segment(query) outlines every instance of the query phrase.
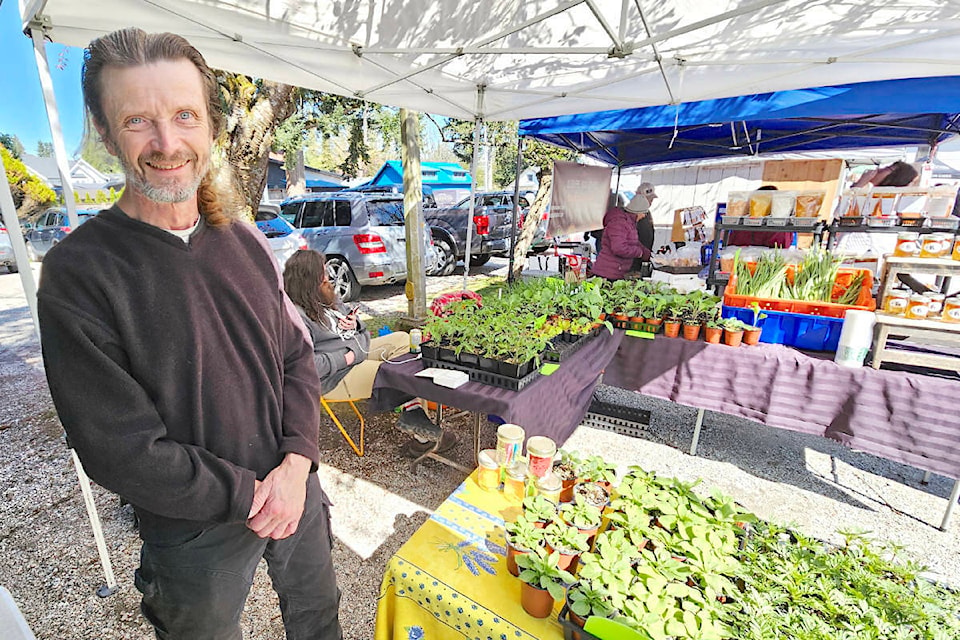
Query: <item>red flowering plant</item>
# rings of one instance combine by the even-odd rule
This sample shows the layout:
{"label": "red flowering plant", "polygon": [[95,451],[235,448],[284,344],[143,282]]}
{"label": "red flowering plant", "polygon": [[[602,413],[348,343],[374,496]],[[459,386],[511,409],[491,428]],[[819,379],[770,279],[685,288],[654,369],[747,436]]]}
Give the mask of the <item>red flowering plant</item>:
{"label": "red flowering plant", "polygon": [[469,300],[474,301],[476,307],[482,307],[482,296],[476,292],[470,291],[459,291],[457,292],[449,293],[436,297],[431,304],[431,312],[438,317],[444,317],[450,315],[454,310],[449,308],[452,304]]}

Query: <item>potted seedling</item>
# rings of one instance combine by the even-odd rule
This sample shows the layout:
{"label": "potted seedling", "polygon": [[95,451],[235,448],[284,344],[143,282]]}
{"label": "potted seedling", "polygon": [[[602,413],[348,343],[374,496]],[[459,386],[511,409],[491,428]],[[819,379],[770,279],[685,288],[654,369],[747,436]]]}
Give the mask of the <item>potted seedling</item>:
{"label": "potted seedling", "polygon": [[562,505],[560,510],[561,514],[565,521],[571,525],[576,527],[580,532],[588,537],[588,543],[595,536],[602,520],[602,515],[599,509],[580,500],[570,503]]}
{"label": "potted seedling", "polygon": [[714,344],[720,344],[723,334],[723,321],[718,318],[708,319],[704,327],[704,339],[707,343]]}
{"label": "potted seedling", "polygon": [[536,527],[532,522],[520,514],[515,521],[505,524],[507,549],[506,557],[508,570],[513,576],[519,576],[519,571],[516,561],[517,557],[539,550],[544,544],[543,529]]}
{"label": "potted seedling", "polygon": [[663,316],[667,307],[668,301],[667,296],[660,294],[654,294],[651,298],[652,302],[651,311],[650,310],[651,316],[646,318],[647,323],[656,326],[660,326],[663,322]]}
{"label": "potted seedling", "polygon": [[[610,591],[598,581],[583,579],[570,587],[567,592],[566,600],[569,611],[570,621],[582,628],[587,618],[597,616],[606,618],[614,614],[616,610],[612,604]],[[579,634],[573,634],[574,640],[578,640]]]}
{"label": "potted seedling", "polygon": [[560,497],[560,502],[569,502],[573,500],[573,488],[581,472],[582,460],[575,452],[569,452],[564,450],[560,450],[560,459],[554,462],[553,467],[553,472],[561,481],[562,485]]}
{"label": "potted seedling", "polygon": [[737,347],[741,344],[744,330],[747,326],[741,321],[735,318],[728,318],[723,321],[724,333],[724,343],[729,346]]}
{"label": "potted seedling", "polygon": [[525,498],[522,503],[524,516],[538,528],[543,528],[556,517],[557,506],[551,501],[541,495],[536,495]]}
{"label": "potted seedling", "polygon": [[616,482],[616,466],[605,462],[601,456],[590,456],[585,459],[583,465],[581,473],[581,479],[587,481],[592,481],[602,486],[608,495],[610,493],[614,482]]}
{"label": "potted seedling", "polygon": [[601,485],[591,481],[582,481],[574,485],[573,490],[573,497],[575,501],[580,500],[602,511],[610,503],[610,496],[608,490]]}
{"label": "potted seedling", "polygon": [[673,300],[668,305],[666,309],[666,316],[664,322],[664,336],[673,338],[678,337],[683,317],[684,305],[682,296],[673,296]]}
{"label": "potted seedling", "polygon": [[558,564],[559,568],[575,572],[578,556],[589,549],[587,536],[579,532],[576,527],[560,522],[555,521],[547,525],[544,531],[544,539],[548,553],[559,552],[560,559]]}
{"label": "potted seedling", "polygon": [[558,568],[559,552],[554,552],[548,555],[544,551],[540,551],[521,556],[517,559],[517,563],[521,570],[519,577],[522,582],[521,587],[521,603],[525,611],[530,615],[537,618],[545,618],[551,615],[555,600],[563,599],[565,585],[574,583],[575,579],[572,574]]}
{"label": "potted seedling", "polygon": [[683,338],[687,340],[694,341],[698,340],[702,323],[696,304],[685,307],[682,319],[683,324],[682,328],[683,332]]}
{"label": "potted seedling", "polygon": [[752,324],[745,327],[743,337],[743,343],[747,345],[755,345],[759,342],[762,331],[761,321],[768,316],[760,311],[759,303],[755,301],[750,305],[753,315]]}

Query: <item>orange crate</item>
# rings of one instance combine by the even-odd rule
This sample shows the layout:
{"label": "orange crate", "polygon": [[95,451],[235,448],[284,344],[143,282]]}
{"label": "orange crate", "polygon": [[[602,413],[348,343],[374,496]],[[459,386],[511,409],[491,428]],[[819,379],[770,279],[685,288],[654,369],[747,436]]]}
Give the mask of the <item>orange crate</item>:
{"label": "orange crate", "polygon": [[[876,303],[872,296],[873,273],[866,269],[839,269],[833,293],[834,298],[843,293],[858,273],[863,272],[864,278],[859,296],[855,305],[844,305],[833,303],[759,298],[736,294],[736,276],[732,274],[724,292],[724,305],[748,308],[754,303],[758,304],[761,310],[770,310],[838,318],[843,318],[845,311],[849,309],[875,311]],[[787,279],[792,282],[795,272],[793,267],[788,267]],[[746,263],[753,273],[755,263]]]}

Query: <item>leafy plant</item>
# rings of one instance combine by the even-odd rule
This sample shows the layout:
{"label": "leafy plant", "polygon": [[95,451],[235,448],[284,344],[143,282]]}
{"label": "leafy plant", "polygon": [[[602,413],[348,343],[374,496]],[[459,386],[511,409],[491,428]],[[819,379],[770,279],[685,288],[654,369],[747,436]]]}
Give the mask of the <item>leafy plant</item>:
{"label": "leafy plant", "polygon": [[537,527],[529,520],[520,514],[514,522],[505,523],[506,536],[508,541],[516,548],[531,551],[542,546],[543,542],[543,529]]}
{"label": "leafy plant", "polygon": [[551,522],[556,515],[557,509],[555,503],[538,494],[538,495],[527,497],[522,501],[523,512],[527,519],[534,522]]}
{"label": "leafy plant", "polygon": [[590,580],[584,579],[571,586],[567,592],[567,601],[571,610],[579,616],[584,618],[592,616],[608,617],[615,612],[609,591],[602,585]]}
{"label": "leafy plant", "polygon": [[734,318],[727,318],[722,321],[722,325],[725,330],[733,332],[739,331],[743,331],[749,328],[749,326],[738,319]]}
{"label": "leafy plant", "polygon": [[589,549],[588,542],[588,536],[579,532],[578,528],[559,522],[554,522],[547,525],[544,531],[544,538],[547,544],[554,549],[563,552],[567,552],[571,554],[581,553]]}
{"label": "leafy plant", "polygon": [[616,466],[605,462],[601,456],[591,456],[586,458],[583,462],[581,477],[586,480],[596,482],[607,482],[613,484],[616,480]]}
{"label": "leafy plant", "polygon": [[561,507],[561,514],[567,522],[581,529],[590,529],[600,524],[602,519],[600,509],[586,503],[582,499],[578,499],[573,502],[566,504]]}
{"label": "leafy plant", "polygon": [[519,579],[536,588],[547,590],[556,601],[564,598],[564,585],[571,584],[575,581],[574,576],[568,572],[558,568],[560,554],[555,551],[548,555],[542,549],[517,557],[517,564],[521,569]]}

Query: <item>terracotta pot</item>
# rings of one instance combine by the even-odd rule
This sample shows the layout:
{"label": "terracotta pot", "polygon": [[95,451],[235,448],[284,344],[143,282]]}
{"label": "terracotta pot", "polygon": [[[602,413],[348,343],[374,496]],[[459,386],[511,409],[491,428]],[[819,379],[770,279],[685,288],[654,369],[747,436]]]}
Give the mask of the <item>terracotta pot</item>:
{"label": "terracotta pot", "polygon": [[628,321],[628,316],[624,314],[613,314],[612,318],[615,320],[624,322]]}
{"label": "terracotta pot", "polygon": [[697,324],[693,325],[689,324],[683,324],[683,338],[687,340],[695,341],[699,339],[699,335],[701,327],[701,325]]}
{"label": "terracotta pot", "polygon": [[743,343],[747,345],[755,345],[759,343],[760,337],[762,330],[760,329],[756,329],[754,330],[748,330],[744,331],[743,336]]}
{"label": "terracotta pot", "polygon": [[629,321],[633,323],[641,324],[645,323],[645,321],[644,317],[640,316],[635,316],[637,317],[629,317]]}
{"label": "terracotta pot", "polygon": [[656,326],[660,326],[663,322],[663,318],[646,318],[646,323],[652,325]]}
{"label": "terracotta pot", "polygon": [[[575,613],[569,607],[569,600],[568,603],[568,620],[578,627],[583,628],[585,624],[586,618],[581,617]],[[571,640],[581,640],[583,636],[575,631],[571,631]]]}
{"label": "terracotta pot", "polygon": [[600,525],[598,525],[588,529],[582,529],[578,527],[578,531],[582,534],[587,535],[587,543],[591,552],[593,548],[593,543],[596,536],[599,530]]}
{"label": "terracotta pot", "polygon": [[677,322],[669,321],[665,321],[663,327],[664,325],[664,336],[674,338],[678,337],[680,331],[681,323]]}
{"label": "terracotta pot", "polygon": [[508,541],[507,544],[507,567],[510,574],[516,577],[519,576],[520,571],[516,561],[517,557],[530,553],[528,550],[516,548]]}
{"label": "terracotta pot", "polygon": [[554,549],[549,543],[545,544],[548,555],[558,550],[559,554],[558,569],[569,571],[571,573],[575,573],[579,556],[579,552],[569,553],[563,550]]}
{"label": "terracotta pot", "polygon": [[723,328],[705,327],[704,330],[704,338],[707,343],[715,344],[719,344],[721,340],[723,333]]}
{"label": "terracotta pot", "polygon": [[525,582],[521,584],[521,603],[524,610],[533,617],[538,618],[546,618],[551,615],[554,603],[553,599],[548,590],[537,588]]}
{"label": "terracotta pot", "polygon": [[724,328],[724,343],[729,346],[733,347],[737,347],[741,344],[743,336],[743,331],[734,331],[732,332]]}
{"label": "terracotta pot", "polygon": [[561,485],[560,502],[573,502],[573,488],[576,483],[576,479],[561,480]]}

